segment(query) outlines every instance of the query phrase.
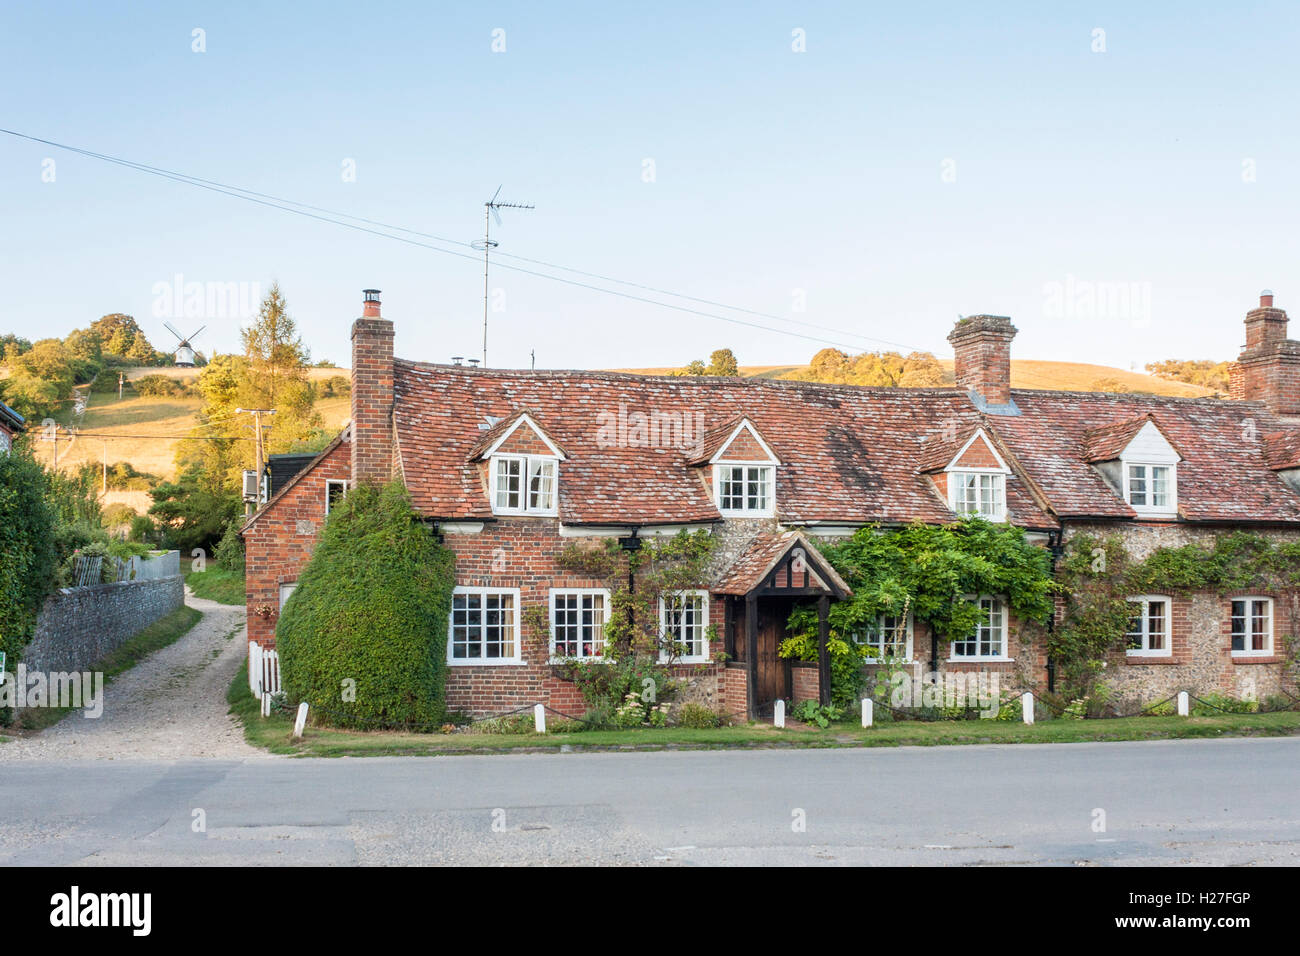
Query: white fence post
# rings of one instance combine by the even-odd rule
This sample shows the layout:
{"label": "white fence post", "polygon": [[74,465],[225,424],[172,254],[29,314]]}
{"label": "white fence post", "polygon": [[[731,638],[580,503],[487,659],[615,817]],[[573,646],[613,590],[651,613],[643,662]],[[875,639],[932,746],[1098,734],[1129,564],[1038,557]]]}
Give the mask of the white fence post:
{"label": "white fence post", "polygon": [[1022,716],[1023,722],[1027,725],[1034,725],[1034,698],[1032,692],[1026,692],[1021,696]]}
{"label": "white fence post", "polygon": [[783,699],[777,699],[774,703],[774,726],[778,728],[785,728],[785,705]]}
{"label": "white fence post", "polygon": [[864,729],[873,726],[874,712],[874,701],[868,698],[864,698],[861,702],[862,709],[861,720],[861,724]]}
{"label": "white fence post", "polygon": [[541,703],[537,703],[534,708],[535,732],[542,734],[546,733],[546,719],[545,706]]}
{"label": "white fence post", "polygon": [[293,733],[293,738],[300,738],[304,735],[306,721],[308,714],[308,705],[305,701],[300,703],[296,717]]}
{"label": "white fence post", "polygon": [[1177,696],[1177,714],[1180,716],[1189,716],[1190,712],[1189,701],[1189,694],[1185,691],[1180,691]]}
{"label": "white fence post", "polygon": [[261,715],[264,717],[269,717],[271,708],[271,694],[263,694],[261,698]]}

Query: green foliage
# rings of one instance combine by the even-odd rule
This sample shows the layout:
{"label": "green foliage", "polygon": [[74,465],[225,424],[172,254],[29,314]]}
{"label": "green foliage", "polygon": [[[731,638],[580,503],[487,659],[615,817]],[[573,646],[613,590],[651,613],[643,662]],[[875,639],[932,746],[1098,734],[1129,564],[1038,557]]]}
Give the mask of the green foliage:
{"label": "green foliage", "polygon": [[681,369],[670,373],[677,376],[703,376],[736,377],[740,375],[737,359],[731,349],[726,348],[713,351],[707,366],[703,361],[693,360]]}
{"label": "green foliage", "polygon": [[833,704],[822,706],[813,700],[804,700],[790,709],[790,715],[793,719],[806,723],[812,723],[823,729],[827,728],[832,723],[843,719],[845,715],[845,710]]}
{"label": "green foliage", "polygon": [[[866,646],[850,641],[832,630],[827,643],[832,679],[831,695],[833,703],[846,708],[861,699],[861,691],[867,685],[863,665],[874,658],[869,657]],[[818,617],[815,606],[803,606],[795,607],[786,626],[792,635],[781,642],[779,652],[782,658],[813,662],[819,661]]]}
{"label": "green foliage", "polygon": [[182,384],[174,379],[163,375],[153,374],[139,378],[131,383],[132,387],[139,396],[152,396],[173,397],[183,394],[185,390]]}
{"label": "green foliage", "polygon": [[125,504],[115,503],[102,508],[102,525],[107,528],[115,528],[123,526],[129,526],[134,519],[139,516],[136,510]]}
{"label": "green foliage", "polygon": [[1208,693],[1203,698],[1193,700],[1189,709],[1192,717],[1206,717],[1217,716],[1224,713],[1231,714],[1257,713],[1260,708],[1259,701],[1234,698],[1230,696],[1218,693]]}
{"label": "green foliage", "polygon": [[221,539],[216,546],[214,553],[215,562],[220,569],[228,571],[243,572],[245,568],[245,552],[243,542],[239,535],[239,531],[243,523],[243,518],[238,515],[229,521]]}
{"label": "green foliage", "polygon": [[878,387],[932,387],[944,384],[944,376],[942,366],[932,353],[924,352],[913,352],[906,355],[892,351],[863,353],[852,356],[834,347],[821,350],[812,357],[808,368],[787,373],[782,377],[796,380]]}
{"label": "green foliage", "polygon": [[148,512],[157,521],[169,543],[187,554],[195,548],[211,550],[224,534],[230,521],[239,513],[240,497],[234,490],[211,480],[199,465],[193,465],[172,482],[164,482],[150,493],[155,502]]}
{"label": "green foliage", "polygon": [[715,711],[698,703],[688,702],[681,706],[676,715],[676,722],[678,726],[689,728],[702,729],[716,728],[723,725],[723,717]]}
{"label": "green foliage", "polygon": [[0,646],[9,656],[10,665],[17,660],[20,652],[29,639],[41,606],[55,583],[55,571],[59,558],[55,544],[56,513],[47,500],[48,476],[30,454],[28,443],[22,440],[15,443],[9,455],[0,455]]}
{"label": "green foliage", "polygon": [[445,717],[444,685],[447,626],[454,580],[454,560],[422,523],[401,483],[394,482],[382,488],[364,485],[351,491],[330,513],[315,550],[279,620],[276,633],[284,687],[292,703],[308,701],[319,721],[347,727],[397,726],[436,727]]}

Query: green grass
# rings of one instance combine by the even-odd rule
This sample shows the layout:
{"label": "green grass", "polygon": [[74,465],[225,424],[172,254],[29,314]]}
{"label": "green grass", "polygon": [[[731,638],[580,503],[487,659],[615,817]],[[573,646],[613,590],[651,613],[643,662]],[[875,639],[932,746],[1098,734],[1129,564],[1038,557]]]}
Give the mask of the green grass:
{"label": "green grass", "polygon": [[219,568],[213,568],[200,572],[191,571],[185,574],[186,583],[197,597],[229,605],[244,605],[246,601],[244,573],[240,572],[223,570]]}
{"label": "green grass", "polygon": [[[103,672],[106,685],[111,682],[113,678],[130,669],[150,654],[172,644],[194,627],[203,616],[201,612],[187,606],[183,607],[159,619],[130,638],[117,649],[85,669],[91,672]],[[25,730],[38,731],[57,723],[74,708],[36,708],[21,711],[19,726]]]}
{"label": "green grass", "polygon": [[1300,734],[1300,713],[1230,715],[1203,718],[1143,717],[1108,720],[1053,720],[1029,726],[1014,721],[891,722],[868,729],[847,722],[825,729],[794,727],[779,730],[769,725],[753,724],[713,729],[678,728],[539,734],[356,732],[309,726],[302,741],[291,740],[293,719],[283,713],[261,718],[258,704],[247,687],[246,667],[237,673],[228,693],[230,713],[242,721],[248,743],[278,754],[325,757],[555,751],[566,745],[573,750],[612,750],[794,748],[1084,742],[1244,736],[1287,736]]}

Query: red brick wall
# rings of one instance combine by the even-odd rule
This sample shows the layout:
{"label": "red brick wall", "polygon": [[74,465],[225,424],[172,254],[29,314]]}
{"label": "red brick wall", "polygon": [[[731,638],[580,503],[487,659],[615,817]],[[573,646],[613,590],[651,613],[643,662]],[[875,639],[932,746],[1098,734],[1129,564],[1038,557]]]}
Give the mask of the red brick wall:
{"label": "red brick wall", "polygon": [[997,468],[1001,466],[996,456],[983,437],[978,437],[966,450],[955,464],[959,467],[972,468]]}
{"label": "red brick wall", "polygon": [[818,667],[814,662],[792,662],[791,671],[792,680],[791,697],[792,704],[797,704],[805,700],[819,701],[820,697],[820,681]]}
{"label": "red brick wall", "polygon": [[741,461],[767,461],[771,459],[769,454],[747,429],[743,429],[719,457],[720,460]]}
{"label": "red brick wall", "polygon": [[351,408],[353,435],[351,446],[351,471],[357,482],[385,482],[392,476],[394,460],[392,424],[394,396],[394,337],[393,322],[384,319],[363,317],[356,320],[352,328]]}
{"label": "red brick wall", "polygon": [[[279,614],[279,585],[295,581],[312,552],[325,517],[326,479],[349,479],[352,443],[344,441],[318,463],[301,473],[269,510],[260,517],[244,535],[246,551],[246,595],[248,618],[248,640],[267,646],[273,645],[275,627]],[[270,608],[270,614],[258,614],[260,607]]]}
{"label": "red brick wall", "polygon": [[957,385],[977,392],[990,404],[1004,405],[1010,401],[1010,345],[1016,331],[1007,317],[979,315],[967,317],[959,322],[948,337],[954,349],[954,372]]}

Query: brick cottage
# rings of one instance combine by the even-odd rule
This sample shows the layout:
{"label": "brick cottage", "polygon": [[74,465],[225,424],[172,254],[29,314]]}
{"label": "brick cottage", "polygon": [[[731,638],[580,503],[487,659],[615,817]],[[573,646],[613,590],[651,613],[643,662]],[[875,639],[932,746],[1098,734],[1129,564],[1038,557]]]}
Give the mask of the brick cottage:
{"label": "brick cottage", "polygon": [[[679,664],[693,697],[728,713],[761,715],[778,699],[823,698],[829,693],[828,666],[787,662],[777,654],[794,603],[815,602],[825,640],[827,607],[850,592],[814,545],[872,524],[947,523],[972,513],[1016,525],[1056,554],[1077,533],[1119,535],[1133,557],[1247,528],[1278,541],[1300,538],[1300,413],[1300,343],[1286,339],[1286,315],[1267,293],[1246,317],[1247,345],[1232,373],[1232,400],[1010,388],[1010,345],[1016,331],[1007,317],[983,315],[961,319],[948,337],[955,351],[956,388],[870,388],[760,379],[642,376],[604,372],[489,369],[394,359],[394,323],[381,317],[378,293],[370,289],[352,331],[352,420],[330,446],[278,489],[245,526],[249,640],[273,646],[276,619],[312,549],[332,503],[352,485],[398,477],[456,559],[456,586],[447,637],[448,706],[475,714],[496,713],[540,701],[571,714],[582,702],[554,662],[600,655],[610,595],[606,583],[563,568],[557,558],[566,547],[708,529],[717,539],[706,581],[660,602],[663,628],[688,651]],[[1296,593],[1137,594],[1130,634],[1118,634],[1107,678],[1118,699],[1145,705],[1180,688],[1260,698],[1295,686],[1287,645],[1295,627]],[[885,618],[859,639],[924,671],[998,671],[1004,688],[1044,688],[1053,679],[1045,651],[1046,622],[1017,621],[999,594],[975,595],[986,621],[964,640],[940,642],[922,621]],[[528,609],[542,608],[550,628],[530,627]]]}

